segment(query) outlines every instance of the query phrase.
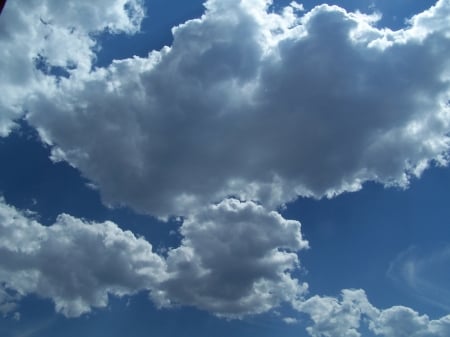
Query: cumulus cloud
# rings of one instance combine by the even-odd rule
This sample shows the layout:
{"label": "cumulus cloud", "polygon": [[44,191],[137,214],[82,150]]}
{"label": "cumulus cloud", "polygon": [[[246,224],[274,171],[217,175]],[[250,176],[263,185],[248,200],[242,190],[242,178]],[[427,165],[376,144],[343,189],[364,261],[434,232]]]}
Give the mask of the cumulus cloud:
{"label": "cumulus cloud", "polygon": [[60,215],[54,224],[47,227],[40,224],[27,214],[0,201],[0,312],[7,313],[16,309],[17,303],[22,297],[32,293],[53,300],[57,311],[69,317],[74,317],[90,311],[92,307],[102,308],[108,305],[108,294],[117,296],[130,295],[147,290],[156,304],[162,307],[170,307],[182,304],[197,307],[228,318],[238,318],[248,314],[260,313],[302,297],[307,287],[292,277],[290,273],[300,267],[296,251],[307,248],[308,244],[302,237],[298,221],[284,219],[277,212],[268,212],[260,206],[253,203],[229,199],[217,205],[208,207],[185,220],[180,230],[183,239],[180,247],[169,250],[167,258],[157,255],[149,242],[121,229],[112,222],[92,223],[64,214]]}
{"label": "cumulus cloud", "polygon": [[363,325],[376,335],[386,337],[442,337],[447,336],[450,332],[450,315],[436,320],[432,320],[426,315],[421,315],[415,311],[409,308],[401,306],[395,306],[387,309],[381,310],[375,307],[369,302],[365,293],[363,290],[351,290],[347,289],[342,291],[341,299],[330,297],[324,297],[316,296],[312,297],[306,301],[298,303],[296,307],[299,311],[309,315],[313,324],[307,328],[308,333],[313,337],[361,337],[360,327]]}
{"label": "cumulus cloud", "polygon": [[53,300],[56,310],[70,317],[77,316],[90,311],[92,307],[105,307],[108,302],[108,294],[119,296],[133,294],[141,290],[147,290],[161,282],[165,276],[165,261],[153,252],[151,244],[127,231],[122,230],[113,222],[91,223],[64,214],[59,216],[54,225],[47,227],[42,225],[25,214],[1,201],[0,206],[0,274],[0,308],[10,311],[15,309],[15,304],[19,298],[32,293]]}
{"label": "cumulus cloud", "polygon": [[183,238],[181,246],[169,252],[167,260],[169,277],[162,285],[159,292],[153,292],[152,295],[161,306],[179,304],[189,304],[215,313],[220,316],[235,317],[268,311],[284,302],[289,302],[303,296],[307,288],[306,284],[301,284],[289,274],[298,267],[299,262],[296,252],[309,246],[302,237],[300,223],[297,221],[284,219],[281,215],[275,212],[267,212],[263,207],[251,202],[241,202],[235,199],[228,199],[218,204],[207,207],[185,220],[181,228]]}
{"label": "cumulus cloud", "polygon": [[88,1],[67,1],[63,2],[52,0],[38,1],[19,0],[7,2],[0,21],[0,57],[2,61],[0,65],[2,76],[0,83],[2,94],[0,101],[0,136],[6,136],[14,126],[14,120],[22,117],[25,112],[22,103],[25,97],[32,94],[38,87],[44,90],[51,90],[55,84],[55,78],[47,75],[52,72],[66,75],[78,71],[89,71],[95,58],[94,49],[97,45],[93,35],[105,31],[112,33],[124,32],[132,34],[138,31],[144,15],[144,11],[140,0]]}
{"label": "cumulus cloud", "polygon": [[412,309],[400,306],[396,306],[382,311],[379,316],[370,325],[371,330],[375,332],[378,335],[389,337],[444,337],[449,335],[450,331],[450,316],[445,316],[437,320],[430,320],[427,315],[420,315]]}
{"label": "cumulus cloud", "polygon": [[314,324],[306,329],[312,337],[360,337],[359,329],[361,320],[363,316],[375,317],[379,311],[368,302],[365,292],[361,290],[342,290],[342,300],[332,297],[326,297],[314,296],[303,302],[298,303],[297,310],[309,315]]}
{"label": "cumulus cloud", "polygon": [[448,148],[450,81],[450,42],[446,20],[450,1],[440,0],[433,8],[412,18],[408,27],[398,31],[375,28],[376,16],[348,12],[336,6],[320,5],[305,14],[292,5],[279,13],[268,13],[269,0],[227,1],[210,0],[205,3],[206,11],[201,18],[189,21],[173,29],[174,41],[170,47],[151,52],[147,58],[136,58],[114,62],[110,67],[62,80],[54,89],[36,93],[26,104],[29,122],[39,129],[43,138],[54,147],[55,158],[66,159],[97,185],[107,204],[126,204],[140,211],[160,216],[185,215],[206,203],[217,202],[231,195],[243,200],[255,200],[272,209],[299,196],[323,197],[359,189],[365,181],[372,180],[388,185],[406,186],[411,176],[419,175],[433,160],[446,165]]}
{"label": "cumulus cloud", "polygon": [[313,324],[308,330],[313,337],[357,337],[361,319],[366,319],[372,332],[390,337],[409,320],[423,335],[444,333],[449,319],[432,320],[402,306],[383,310],[372,307],[363,291],[344,291],[341,299],[315,296],[303,302],[306,287],[290,275],[299,264],[296,252],[307,247],[298,222],[284,219],[274,209],[300,195],[315,197],[331,196],[361,188],[365,181],[406,186],[411,176],[420,174],[433,161],[446,165],[450,116],[450,41],[448,23],[450,0],[439,0],[434,7],[412,18],[403,30],[376,29],[377,16],[348,12],[336,6],[321,5],[305,13],[295,2],[278,13],[269,13],[269,0],[207,0],[205,15],[173,28],[174,43],[145,57],[115,61],[106,68],[92,69],[96,44],[91,34],[103,31],[134,33],[144,15],[139,1],[64,2],[46,0],[37,4],[25,0],[8,3],[0,23],[2,89],[0,133],[5,136],[11,128],[13,119],[27,111],[27,120],[53,148],[53,160],[66,160],[97,185],[106,204],[124,204],[161,217],[180,215],[186,218],[180,229],[182,244],[168,252],[166,259],[152,252],[151,244],[109,222],[91,223],[62,214],[53,226],[45,227],[3,202],[0,206],[0,275],[2,304],[13,303],[15,294],[35,293],[54,300],[57,310],[71,317],[107,304],[108,294],[123,295],[146,289],[159,306],[192,305],[229,318],[266,311],[284,302],[293,302],[298,310],[311,316]]}

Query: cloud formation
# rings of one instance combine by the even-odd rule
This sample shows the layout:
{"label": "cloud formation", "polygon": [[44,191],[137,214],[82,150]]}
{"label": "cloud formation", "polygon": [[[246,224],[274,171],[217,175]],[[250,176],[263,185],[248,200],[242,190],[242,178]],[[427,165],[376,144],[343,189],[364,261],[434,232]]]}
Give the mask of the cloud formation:
{"label": "cloud formation", "polygon": [[293,302],[298,311],[309,314],[313,323],[308,330],[313,337],[358,337],[362,318],[374,333],[386,336],[446,336],[450,319],[431,320],[403,306],[380,310],[370,305],[363,291],[344,290],[341,299],[315,296],[303,301],[306,287],[290,275],[298,266],[298,251],[307,247],[298,221],[286,220],[273,210],[298,196],[323,197],[356,190],[367,180],[406,187],[411,176],[418,175],[433,161],[446,165],[449,147],[450,41],[448,21],[450,0],[440,0],[431,9],[412,18],[408,26],[398,31],[375,28],[376,16],[351,13],[335,6],[320,5],[305,13],[295,3],[278,13],[268,13],[269,0],[207,0],[205,15],[174,28],[174,43],[145,57],[115,61],[107,68],[92,69],[97,44],[91,35],[103,31],[136,33],[144,13],[139,1],[84,1],[64,3],[49,0],[35,4],[25,0],[8,3],[0,23],[2,89],[0,135],[8,135],[14,119],[25,113],[28,121],[52,147],[54,160],[66,160],[97,185],[106,204],[122,204],[162,217],[173,215],[186,216],[180,230],[182,245],[169,251],[167,257],[158,256],[147,241],[119,228],[114,222],[91,223],[62,214],[52,226],[46,227],[5,203],[0,203],[0,311],[12,310],[16,297],[34,293],[53,300],[57,310],[70,317],[107,305],[108,294],[120,296],[146,290],[159,306],[190,305],[230,318],[267,311],[285,302]]}
{"label": "cloud formation", "polygon": [[330,297],[324,297],[316,296],[312,297],[306,301],[300,303],[296,306],[299,311],[310,315],[313,324],[307,328],[308,333],[313,337],[361,337],[360,328],[362,324],[377,336],[390,337],[446,337],[450,332],[450,315],[441,318],[436,320],[432,320],[426,315],[421,315],[415,311],[409,308],[401,306],[394,306],[390,308],[381,310],[375,307],[369,302],[365,293],[363,290],[353,290],[347,289],[342,291],[341,299]]}
{"label": "cloud formation", "polygon": [[231,195],[243,200],[255,200],[272,209],[299,196],[323,197],[359,189],[365,181],[372,180],[388,185],[406,186],[411,176],[419,175],[433,160],[445,165],[448,148],[450,81],[450,41],[446,19],[450,1],[441,0],[431,9],[412,18],[408,27],[398,31],[375,28],[376,17],[350,12],[335,6],[320,5],[305,14],[294,7],[287,7],[280,13],[267,13],[269,2],[262,0],[228,1],[208,0],[205,5],[207,10],[201,18],[189,21],[173,29],[174,39],[172,46],[149,53],[148,58],[135,58],[114,62],[111,66],[88,73],[75,73],[68,79],[63,78],[54,89],[37,92],[26,104],[29,122],[39,129],[44,139],[54,146],[55,156],[68,161],[97,185],[106,203],[128,205],[139,211],[159,216],[184,215],[206,203],[217,202]]}
{"label": "cloud formation", "polygon": [[13,304],[19,298],[32,293],[53,300],[56,310],[69,317],[77,316],[90,311],[92,307],[105,307],[108,302],[108,294],[120,296],[133,294],[141,290],[148,290],[162,281],[165,276],[165,261],[152,251],[151,244],[128,231],[123,231],[113,222],[91,223],[64,214],[60,215],[52,226],[47,227],[40,224],[29,216],[6,204],[2,201],[0,205],[0,281],[2,292],[16,296],[0,296],[2,308],[9,303],[9,310],[15,310]]}
{"label": "cloud formation", "polygon": [[16,309],[16,303],[24,296],[31,294],[50,299],[55,303],[56,310],[69,317],[75,317],[90,311],[92,307],[100,308],[108,305],[108,295],[122,296],[147,291],[158,306],[170,307],[182,304],[196,307],[229,318],[238,318],[248,314],[265,312],[282,304],[301,299],[305,293],[307,286],[298,282],[290,273],[300,267],[296,251],[307,248],[308,244],[302,237],[298,221],[284,219],[277,212],[269,212],[254,203],[229,199],[217,205],[208,207],[186,220],[181,227],[182,243],[178,248],[169,250],[167,259],[155,253],[148,241],[120,228],[113,222],[92,223],[64,214],[60,215],[54,224],[47,227],[40,224],[30,215],[0,201],[0,311],[6,313]]}
{"label": "cloud formation", "polygon": [[162,285],[159,292],[152,293],[155,300],[162,306],[174,304],[188,304],[227,317],[240,317],[244,315],[265,312],[284,303],[303,297],[308,287],[292,277],[290,273],[299,267],[297,251],[308,247],[308,243],[302,237],[300,223],[294,220],[286,220],[279,213],[266,211],[263,207],[251,202],[241,202],[235,199],[227,199],[218,204],[207,207],[185,221],[180,230],[183,237],[181,246],[169,252],[167,260],[169,277]]}
{"label": "cloud formation", "polygon": [[314,324],[306,329],[312,337],[360,337],[358,330],[363,316],[368,316],[373,317],[379,312],[368,301],[364,291],[360,290],[342,290],[342,300],[332,297],[326,297],[314,296],[303,302],[298,303],[297,310],[309,315]]}
{"label": "cloud formation", "polygon": [[54,77],[46,75],[53,72],[67,76],[76,71],[90,72],[95,56],[95,48],[99,48],[93,35],[106,31],[112,33],[122,32],[131,34],[138,31],[144,15],[144,10],[140,0],[89,1],[87,0],[62,2],[51,0],[38,1],[19,0],[7,2],[0,20],[0,70],[2,77],[0,82],[2,93],[0,100],[0,136],[6,136],[15,125],[14,120],[21,118],[25,112],[22,102],[38,88],[45,90],[52,90],[56,84]]}

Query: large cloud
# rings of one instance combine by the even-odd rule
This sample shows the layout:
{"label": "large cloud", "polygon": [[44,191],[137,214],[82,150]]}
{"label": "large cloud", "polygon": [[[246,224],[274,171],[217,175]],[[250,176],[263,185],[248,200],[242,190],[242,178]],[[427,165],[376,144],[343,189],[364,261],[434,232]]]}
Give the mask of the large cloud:
{"label": "large cloud", "polygon": [[46,141],[54,145],[55,156],[66,159],[97,184],[105,201],[110,204],[127,204],[140,211],[165,216],[173,214],[184,215],[205,203],[217,202],[230,195],[246,200],[256,200],[271,209],[300,195],[320,197],[359,189],[364,181],[372,180],[387,184],[407,185],[410,176],[420,174],[433,159],[445,164],[448,147],[450,81],[450,41],[446,22],[450,1],[442,0],[433,8],[412,18],[410,26],[398,31],[374,28],[376,17],[347,12],[339,7],[322,5],[305,14],[299,14],[294,7],[288,7],[280,14],[266,12],[269,2],[262,0],[228,1],[208,0],[205,15],[175,28],[173,46],[149,53],[149,58],[137,58],[114,62],[110,67],[89,73],[75,73],[52,90],[38,92],[27,104],[29,122],[38,128]]}
{"label": "large cloud", "polygon": [[94,35],[104,31],[112,33],[124,32],[132,34],[138,31],[144,15],[141,0],[87,1],[60,1],[50,0],[40,1],[16,0],[7,2],[0,20],[0,71],[2,75],[0,82],[2,93],[0,104],[0,136],[6,136],[14,126],[14,120],[21,118],[24,112],[22,101],[38,87],[50,90],[55,85],[54,78],[45,75],[50,72],[62,74],[68,74],[75,71],[90,71],[95,55],[93,48],[97,47]]}

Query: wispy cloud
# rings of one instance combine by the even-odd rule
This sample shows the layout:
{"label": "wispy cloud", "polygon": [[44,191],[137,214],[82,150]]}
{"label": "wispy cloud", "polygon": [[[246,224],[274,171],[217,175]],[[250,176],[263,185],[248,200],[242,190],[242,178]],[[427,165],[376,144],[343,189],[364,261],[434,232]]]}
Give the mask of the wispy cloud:
{"label": "wispy cloud", "polygon": [[450,291],[448,287],[450,280],[447,270],[450,263],[450,245],[441,246],[425,249],[426,248],[413,247],[399,254],[390,265],[387,274],[393,281],[399,285],[401,289],[405,290],[424,301],[450,312]]}

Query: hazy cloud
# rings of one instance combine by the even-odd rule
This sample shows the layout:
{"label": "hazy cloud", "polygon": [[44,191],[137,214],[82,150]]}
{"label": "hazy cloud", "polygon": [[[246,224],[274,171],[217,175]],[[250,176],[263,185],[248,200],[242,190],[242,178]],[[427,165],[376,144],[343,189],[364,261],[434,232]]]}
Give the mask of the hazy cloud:
{"label": "hazy cloud", "polygon": [[448,286],[450,279],[447,271],[447,267],[450,262],[450,247],[436,245],[431,249],[426,249],[417,247],[413,247],[399,254],[392,262],[388,271],[388,275],[402,290],[407,291],[426,302],[448,311],[450,310],[450,306]]}

